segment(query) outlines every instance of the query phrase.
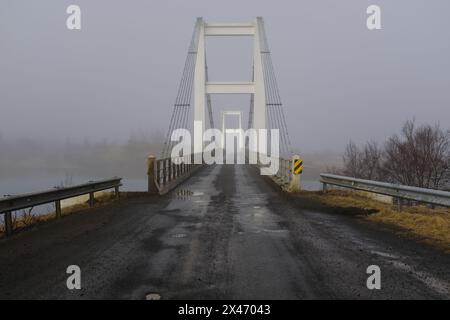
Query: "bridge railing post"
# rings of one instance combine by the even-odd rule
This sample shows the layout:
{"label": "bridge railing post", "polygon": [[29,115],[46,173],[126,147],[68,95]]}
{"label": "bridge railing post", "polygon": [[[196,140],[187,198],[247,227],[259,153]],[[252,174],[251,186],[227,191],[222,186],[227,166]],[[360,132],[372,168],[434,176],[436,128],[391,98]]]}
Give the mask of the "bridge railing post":
{"label": "bridge railing post", "polygon": [[172,179],[172,163],[170,159],[168,159],[167,162],[168,173],[167,174],[167,180],[169,183]]}
{"label": "bridge railing post", "polygon": [[163,182],[164,186],[169,180],[168,174],[169,175],[168,161],[165,159],[164,161],[163,159],[163,164],[164,168],[163,173]]}
{"label": "bridge railing post", "polygon": [[284,167],[285,173],[284,177],[286,178],[286,182],[289,183],[291,182],[292,178],[292,171],[291,169],[292,163],[291,159],[286,159],[288,160],[284,161]]}
{"label": "bridge railing post", "polygon": [[172,174],[172,176],[174,180],[178,177],[177,170],[177,165],[171,161],[172,165],[173,176]]}
{"label": "bridge railing post", "polygon": [[[156,179],[158,179],[158,184],[159,182],[160,172],[157,164],[156,157],[152,155],[149,155],[147,159],[147,165],[148,185],[148,193],[158,193],[158,189],[156,183]],[[155,174],[156,171],[156,176]]]}
{"label": "bridge railing post", "polygon": [[156,165],[156,181],[158,185],[159,183],[159,186],[162,182],[161,177],[161,161],[156,160],[155,167]]}

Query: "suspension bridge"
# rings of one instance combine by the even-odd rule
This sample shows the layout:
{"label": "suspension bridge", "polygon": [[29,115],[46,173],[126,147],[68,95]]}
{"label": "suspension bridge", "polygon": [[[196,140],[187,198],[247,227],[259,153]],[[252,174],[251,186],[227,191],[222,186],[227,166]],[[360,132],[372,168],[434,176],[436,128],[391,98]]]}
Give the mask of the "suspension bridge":
{"label": "suspension bridge", "polygon": [[[398,236],[388,230],[373,227],[346,215],[336,215],[330,208],[291,194],[298,187],[302,161],[293,153],[263,20],[259,18],[249,23],[208,23],[199,17],[195,25],[173,110],[162,155],[148,158],[148,193],[134,197],[123,197],[109,205],[96,207],[43,224],[0,241],[0,298],[59,299],[243,299],[292,299],[337,298],[360,299],[422,298],[449,298],[449,255]],[[247,130],[276,129],[279,133],[279,170],[272,176],[261,176],[260,161],[253,165],[206,165],[202,157],[205,145],[203,137],[206,130],[216,128],[211,96],[215,94],[249,94]],[[209,82],[205,37],[250,36],[254,39],[252,82]],[[116,178],[71,188],[7,199],[0,204],[6,222],[11,216],[11,211],[32,204],[55,202],[57,207],[61,199],[82,194],[90,194],[89,204],[94,205],[94,192],[112,187],[119,197],[120,178]],[[365,181],[343,180],[336,176],[323,175],[324,185],[333,184],[383,193],[399,192],[399,188]],[[193,151],[179,154],[180,162],[175,161],[170,154],[178,142],[171,137],[176,128],[194,131]],[[71,290],[66,286],[67,266],[78,265],[82,274],[81,289]],[[381,290],[372,290],[367,287],[367,267],[377,265],[381,270]],[[403,197],[421,196],[424,201],[446,201],[446,194],[426,194],[419,190],[401,189]],[[245,111],[229,110],[222,113],[222,131],[226,131],[223,118],[228,115],[240,115]],[[250,153],[252,148],[244,141],[244,149]],[[244,129],[240,120],[239,131]]]}

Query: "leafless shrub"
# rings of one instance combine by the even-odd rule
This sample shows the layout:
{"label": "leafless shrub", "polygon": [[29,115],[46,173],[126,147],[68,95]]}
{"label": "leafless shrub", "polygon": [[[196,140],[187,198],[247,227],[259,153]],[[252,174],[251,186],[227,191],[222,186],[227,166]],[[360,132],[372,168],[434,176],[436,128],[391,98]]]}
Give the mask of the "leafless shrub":
{"label": "leafless shrub", "polygon": [[345,175],[360,178],[362,177],[362,156],[361,152],[357,146],[351,140],[347,146],[345,152],[343,156],[343,160],[344,166],[342,173]]}
{"label": "leafless shrub", "polygon": [[21,224],[25,227],[27,227],[33,225],[35,222],[36,224],[36,216],[32,213],[33,207],[28,210],[23,210],[21,219],[20,220]]}
{"label": "leafless shrub", "polygon": [[12,215],[11,221],[12,219],[12,228],[13,230],[17,228],[18,226],[18,220],[17,215],[18,214],[14,213]]}
{"label": "leafless shrub", "polygon": [[446,189],[450,187],[450,130],[444,131],[437,125],[433,126],[429,125],[416,126],[414,120],[408,120],[404,125],[400,135],[394,135],[387,140],[383,149],[373,142],[368,142],[361,151],[351,140],[347,146],[343,158],[344,164],[342,174],[363,179],[380,180],[419,187],[439,189]]}
{"label": "leafless shrub", "polygon": [[346,148],[343,158],[344,166],[342,174],[358,178],[367,179],[380,179],[382,171],[381,170],[382,151],[375,142],[368,142],[361,151],[351,140]]}
{"label": "leafless shrub", "polygon": [[450,180],[450,131],[445,132],[437,125],[433,126],[427,125],[416,127],[414,120],[409,120],[403,125],[401,136],[395,135],[387,140],[385,147],[385,153],[383,165],[383,170],[390,181],[413,186],[438,189],[446,187]]}
{"label": "leafless shrub", "polygon": [[340,168],[336,166],[327,166],[325,170],[328,173],[339,175],[343,175],[343,171],[342,168]]}

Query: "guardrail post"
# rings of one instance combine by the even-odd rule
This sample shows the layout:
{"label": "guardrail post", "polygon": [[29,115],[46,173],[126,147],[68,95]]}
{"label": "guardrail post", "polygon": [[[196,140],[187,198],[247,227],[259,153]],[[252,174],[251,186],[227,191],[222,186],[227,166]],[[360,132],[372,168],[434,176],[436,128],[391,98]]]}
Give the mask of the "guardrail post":
{"label": "guardrail post", "polygon": [[402,211],[403,207],[403,199],[399,197],[397,199],[397,211],[400,211],[398,212]]}
{"label": "guardrail post", "polygon": [[291,192],[298,192],[301,190],[300,179],[300,174],[296,174],[295,171],[295,166],[296,160],[300,160],[300,156],[298,155],[294,155],[292,158],[292,162],[290,168],[291,180],[289,188],[290,193]]}
{"label": "guardrail post", "polygon": [[90,192],[89,195],[89,206],[92,207],[94,206],[94,192]]}
{"label": "guardrail post", "polygon": [[326,192],[327,192],[327,184],[326,183],[322,183],[323,185],[323,190],[321,191]]}
{"label": "guardrail post", "polygon": [[147,160],[147,164],[148,186],[148,193],[158,193],[158,189],[155,182],[155,172],[157,168],[156,167],[156,157],[152,155],[150,155]]}
{"label": "guardrail post", "polygon": [[10,236],[12,234],[13,230],[12,218],[12,214],[11,212],[7,212],[4,214],[5,232],[6,236]]}
{"label": "guardrail post", "polygon": [[61,218],[61,202],[62,201],[59,200],[55,201],[55,207],[56,217],[57,219]]}
{"label": "guardrail post", "polygon": [[115,189],[115,196],[117,200],[118,198],[119,200],[120,196],[119,186],[117,186],[113,189]]}

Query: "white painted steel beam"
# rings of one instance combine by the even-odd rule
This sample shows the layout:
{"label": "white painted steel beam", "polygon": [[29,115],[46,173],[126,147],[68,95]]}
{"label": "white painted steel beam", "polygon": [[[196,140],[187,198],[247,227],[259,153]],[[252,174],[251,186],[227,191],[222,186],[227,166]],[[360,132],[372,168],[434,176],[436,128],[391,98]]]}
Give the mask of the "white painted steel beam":
{"label": "white painted steel beam", "polygon": [[217,23],[209,23],[205,25],[205,36],[253,36],[255,33],[255,27],[253,23],[231,23],[227,24],[221,23],[223,24]]}
{"label": "white painted steel beam", "polygon": [[253,82],[206,82],[206,93],[209,94],[251,94],[255,93],[255,86]]}

